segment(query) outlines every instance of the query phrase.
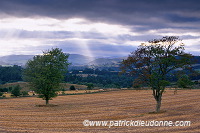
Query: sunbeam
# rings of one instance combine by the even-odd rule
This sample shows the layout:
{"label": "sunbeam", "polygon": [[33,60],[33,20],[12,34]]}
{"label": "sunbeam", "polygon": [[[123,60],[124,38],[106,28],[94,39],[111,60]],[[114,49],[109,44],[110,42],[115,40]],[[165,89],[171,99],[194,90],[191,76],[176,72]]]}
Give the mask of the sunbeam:
{"label": "sunbeam", "polygon": [[90,51],[90,47],[88,43],[88,39],[84,39],[83,35],[79,32],[75,32],[77,33],[75,35],[78,46],[82,49],[79,51],[79,54],[88,56],[94,59],[95,59],[95,58],[91,50]]}

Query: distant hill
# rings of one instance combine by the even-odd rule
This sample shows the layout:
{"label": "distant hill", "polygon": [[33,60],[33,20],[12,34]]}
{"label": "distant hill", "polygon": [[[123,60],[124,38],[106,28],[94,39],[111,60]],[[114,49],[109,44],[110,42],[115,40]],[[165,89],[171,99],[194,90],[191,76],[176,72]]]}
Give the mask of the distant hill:
{"label": "distant hill", "polygon": [[[33,55],[7,55],[9,56],[4,56],[0,57],[0,65],[19,65],[24,66],[28,60],[32,59],[35,56]],[[71,65],[86,65],[90,62],[94,60],[94,58],[90,57],[77,54],[70,54],[69,58],[69,62],[73,64]]]}
{"label": "distant hill", "polygon": [[194,60],[195,64],[200,64],[200,56],[194,56]]}
{"label": "distant hill", "polygon": [[10,64],[4,62],[0,60],[0,65],[5,66]]}
{"label": "distant hill", "polygon": [[[95,58],[78,54],[70,54],[69,59],[70,64],[71,62],[71,66],[81,66],[79,67],[86,66],[90,66],[92,65],[100,67],[118,67],[120,63],[123,59],[126,59],[126,57],[116,58]],[[33,58],[34,55],[10,55],[8,56],[4,56],[0,57],[0,65],[17,65],[24,66],[28,60]],[[200,65],[200,56],[195,56],[194,58],[195,62],[194,67],[195,65],[195,69],[200,69],[199,67]]]}
{"label": "distant hill", "polygon": [[114,66],[119,65],[122,60],[126,58],[125,57],[123,58],[100,58],[93,60],[95,61],[89,62],[88,66],[89,65],[102,66]]}
{"label": "distant hill", "polygon": [[3,65],[1,62],[3,62],[8,65],[23,65],[21,66],[25,65],[25,64],[28,60],[33,58],[34,55],[7,55],[9,56],[4,56],[0,57],[0,61],[0,65]]}
{"label": "distant hill", "polygon": [[94,60],[94,58],[92,57],[82,55],[76,54],[70,54],[69,57],[69,62],[73,64],[71,65],[86,65],[90,62]]}

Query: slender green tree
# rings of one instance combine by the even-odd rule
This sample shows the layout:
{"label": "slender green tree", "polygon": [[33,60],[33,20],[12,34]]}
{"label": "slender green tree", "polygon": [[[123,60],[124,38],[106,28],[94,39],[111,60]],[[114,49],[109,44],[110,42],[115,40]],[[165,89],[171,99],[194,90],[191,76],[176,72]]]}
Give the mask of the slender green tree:
{"label": "slender green tree", "polygon": [[53,99],[52,98],[57,96],[57,93],[56,93],[60,88],[60,81],[61,83],[64,78],[65,73],[66,74],[69,63],[68,62],[68,57],[69,55],[62,52],[62,49],[57,48],[53,48],[50,50],[45,51],[44,50],[43,55],[38,55],[33,57],[33,59],[28,61],[25,68],[23,72],[23,76],[26,81],[30,82],[30,84],[34,89],[37,94],[39,94],[39,97],[46,101],[46,105],[49,104],[49,100]]}
{"label": "slender green tree", "polygon": [[18,85],[14,87],[13,88],[11,92],[12,95],[16,97],[19,96],[20,96],[20,90],[23,89],[19,86],[21,85]]}
{"label": "slender green tree", "polygon": [[186,88],[191,87],[192,83],[192,82],[189,77],[189,76],[185,74],[183,75],[178,79],[177,83],[178,87],[182,88]]}
{"label": "slender green tree", "polygon": [[92,90],[94,88],[94,84],[92,83],[88,83],[87,85],[87,89],[90,90]]}
{"label": "slender green tree", "polygon": [[178,68],[182,68],[187,67],[191,64],[190,59],[192,57],[191,55],[184,52],[184,45],[179,38],[180,37],[172,36],[168,36],[160,39],[155,39],[146,43],[141,44],[138,49],[131,53],[128,58],[122,61],[122,65],[121,66],[122,72],[128,72],[132,75],[136,76],[138,78],[134,79],[139,82],[136,82],[140,84],[145,84],[149,86],[150,86],[153,91],[153,95],[157,103],[156,106],[156,112],[160,111],[162,96],[166,86],[169,84],[166,77],[172,71]]}

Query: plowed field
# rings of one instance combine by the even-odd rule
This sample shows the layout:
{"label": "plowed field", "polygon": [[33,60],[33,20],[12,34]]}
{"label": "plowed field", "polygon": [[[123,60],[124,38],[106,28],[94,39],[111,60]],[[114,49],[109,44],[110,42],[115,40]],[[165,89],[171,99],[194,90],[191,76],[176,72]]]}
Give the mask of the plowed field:
{"label": "plowed field", "polygon": [[[125,133],[125,132],[138,133],[153,133],[157,132],[167,133],[171,132],[176,133],[196,133],[200,132],[200,90],[179,90],[175,96],[172,90],[168,90],[163,95],[161,110],[164,110],[163,113],[156,114],[148,113],[155,110],[155,101],[152,95],[152,90],[142,90],[138,91],[134,90],[121,90],[119,91],[115,91],[98,93],[92,94],[59,96],[50,101],[50,104],[56,105],[51,107],[37,106],[46,103],[42,99],[34,97],[17,98],[9,99],[0,99],[0,132],[11,133],[62,133],[73,132],[77,133],[82,132],[111,132],[116,133],[120,132]],[[135,121],[139,120],[144,121],[191,121],[191,126],[164,126],[160,127],[154,126],[151,127],[147,126],[113,126],[109,128],[108,126],[83,126],[83,120],[100,121],[116,121],[118,120]]]}

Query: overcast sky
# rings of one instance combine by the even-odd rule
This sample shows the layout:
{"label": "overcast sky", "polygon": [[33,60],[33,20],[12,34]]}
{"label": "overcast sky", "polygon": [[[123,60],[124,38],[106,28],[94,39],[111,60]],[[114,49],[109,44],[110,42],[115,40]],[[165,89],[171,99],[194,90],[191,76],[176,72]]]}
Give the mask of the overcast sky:
{"label": "overcast sky", "polygon": [[53,47],[62,48],[64,52],[76,54],[81,54],[89,56],[102,57],[126,56],[136,49],[142,42],[171,35],[178,36],[182,39],[185,44],[186,51],[196,55],[200,55],[200,0],[0,0],[0,56],[15,54],[41,54],[43,50],[49,49]]}

